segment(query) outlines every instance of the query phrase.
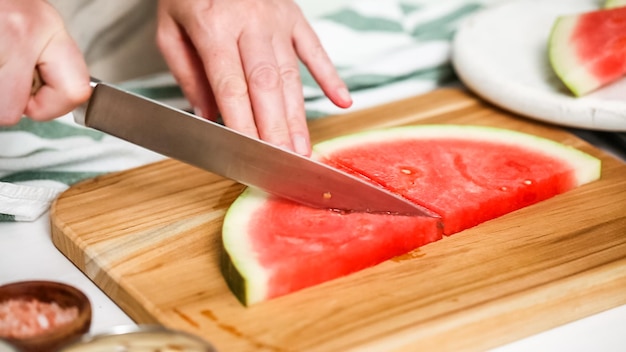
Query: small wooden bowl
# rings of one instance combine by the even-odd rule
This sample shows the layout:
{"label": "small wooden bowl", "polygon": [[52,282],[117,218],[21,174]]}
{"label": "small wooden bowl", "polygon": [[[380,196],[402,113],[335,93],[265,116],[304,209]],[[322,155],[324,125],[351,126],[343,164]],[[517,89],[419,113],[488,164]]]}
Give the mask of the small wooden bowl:
{"label": "small wooden bowl", "polygon": [[61,347],[75,341],[88,332],[91,324],[92,312],[90,301],[85,294],[76,288],[63,283],[48,281],[23,281],[0,286],[0,303],[12,300],[36,300],[40,302],[49,303],[55,302],[62,308],[77,307],[78,313],[76,319],[58,326],[51,328],[33,336],[22,338],[9,338],[0,336],[4,340],[15,346],[22,352],[56,351]]}

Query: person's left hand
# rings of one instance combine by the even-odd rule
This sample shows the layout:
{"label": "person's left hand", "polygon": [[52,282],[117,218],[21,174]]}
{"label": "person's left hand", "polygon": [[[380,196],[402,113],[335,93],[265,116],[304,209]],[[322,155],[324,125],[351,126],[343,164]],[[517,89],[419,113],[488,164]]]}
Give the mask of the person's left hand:
{"label": "person's left hand", "polygon": [[295,2],[291,0],[161,0],[159,4],[157,42],[171,71],[198,115],[214,120],[220,113],[226,126],[241,132],[304,155],[309,155],[311,150],[298,63],[300,59],[306,66],[330,100],[340,107],[349,107],[352,102],[349,92],[329,59],[318,38]]}

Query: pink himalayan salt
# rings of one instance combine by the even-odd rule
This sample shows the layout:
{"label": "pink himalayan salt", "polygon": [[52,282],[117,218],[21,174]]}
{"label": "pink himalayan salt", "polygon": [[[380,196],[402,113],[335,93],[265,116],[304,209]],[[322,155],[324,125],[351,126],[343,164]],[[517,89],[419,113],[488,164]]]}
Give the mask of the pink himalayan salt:
{"label": "pink himalayan salt", "polygon": [[62,308],[56,302],[42,302],[35,299],[11,299],[0,303],[0,337],[9,338],[22,338],[31,337],[42,333],[48,330],[68,323],[77,318],[79,310],[75,307]]}

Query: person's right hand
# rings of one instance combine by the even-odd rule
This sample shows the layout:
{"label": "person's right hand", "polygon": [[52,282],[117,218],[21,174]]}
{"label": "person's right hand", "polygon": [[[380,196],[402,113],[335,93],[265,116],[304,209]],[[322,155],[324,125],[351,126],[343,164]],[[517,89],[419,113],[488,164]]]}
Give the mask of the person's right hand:
{"label": "person's right hand", "polygon": [[[61,116],[69,112],[89,98],[91,91],[89,84],[89,75],[85,61],[77,45],[66,30],[62,19],[56,10],[44,0],[0,0],[0,125],[12,125],[17,123],[23,115],[39,121],[48,120]],[[44,84],[31,96],[31,88],[35,69],[39,72]]]}

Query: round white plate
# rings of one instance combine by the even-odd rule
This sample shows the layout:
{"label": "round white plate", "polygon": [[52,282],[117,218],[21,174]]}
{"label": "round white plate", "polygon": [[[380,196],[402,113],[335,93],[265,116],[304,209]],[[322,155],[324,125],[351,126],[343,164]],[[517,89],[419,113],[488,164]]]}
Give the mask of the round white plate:
{"label": "round white plate", "polygon": [[558,16],[592,11],[601,7],[603,0],[512,0],[493,5],[470,17],[459,26],[453,45],[453,64],[461,81],[477,94],[496,105],[524,116],[556,124],[587,129],[613,131],[626,131],[626,78],[582,97],[574,97],[553,72],[548,60],[547,45],[552,25]]}

